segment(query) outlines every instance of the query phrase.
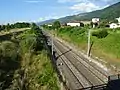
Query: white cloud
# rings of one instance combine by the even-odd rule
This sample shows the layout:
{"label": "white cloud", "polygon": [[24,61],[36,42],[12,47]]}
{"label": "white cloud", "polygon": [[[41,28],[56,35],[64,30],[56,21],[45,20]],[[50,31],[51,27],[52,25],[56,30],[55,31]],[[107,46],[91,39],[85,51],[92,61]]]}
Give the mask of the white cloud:
{"label": "white cloud", "polygon": [[102,1],[110,4],[114,4],[118,2],[120,2],[120,0],[102,0]]}
{"label": "white cloud", "polygon": [[101,0],[107,2],[112,0]]}
{"label": "white cloud", "polygon": [[76,11],[85,12],[89,12],[100,9],[100,6],[96,5],[95,4],[90,2],[85,2],[87,3],[82,3],[76,4],[69,8]]}
{"label": "white cloud", "polygon": [[52,19],[58,19],[64,16],[56,16],[52,15],[54,16],[50,15],[49,16],[41,17],[35,22],[39,22]]}
{"label": "white cloud", "polygon": [[[58,3],[62,3],[73,2],[82,2],[83,0],[58,0]],[[84,0],[85,1],[87,0]]]}
{"label": "white cloud", "polygon": [[[93,2],[97,0],[58,0],[59,3],[63,3],[74,2],[85,2],[83,3],[88,2]],[[112,0],[98,0],[104,2],[110,2],[114,0]]]}
{"label": "white cloud", "polygon": [[111,5],[107,4],[109,5],[106,5],[100,8],[101,9],[103,9],[109,7]]}
{"label": "white cloud", "polygon": [[45,1],[39,0],[28,0],[24,2],[29,3],[38,3],[43,2]]}
{"label": "white cloud", "polygon": [[57,0],[58,3],[62,3],[75,2],[79,2],[83,3],[90,2],[100,2],[112,4],[120,1],[118,0]]}
{"label": "white cloud", "polygon": [[46,19],[41,17],[37,20],[40,21],[44,21]]}

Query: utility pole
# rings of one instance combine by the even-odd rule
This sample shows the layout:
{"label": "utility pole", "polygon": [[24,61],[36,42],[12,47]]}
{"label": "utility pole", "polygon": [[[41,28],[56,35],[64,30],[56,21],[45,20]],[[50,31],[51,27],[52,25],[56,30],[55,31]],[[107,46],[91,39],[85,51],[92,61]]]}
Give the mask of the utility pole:
{"label": "utility pole", "polygon": [[87,53],[88,58],[90,55],[90,45],[91,47],[90,41],[90,37],[91,33],[89,28],[88,33],[88,46],[87,50],[88,48]]}
{"label": "utility pole", "polygon": [[52,32],[52,56],[53,54],[53,30]]}

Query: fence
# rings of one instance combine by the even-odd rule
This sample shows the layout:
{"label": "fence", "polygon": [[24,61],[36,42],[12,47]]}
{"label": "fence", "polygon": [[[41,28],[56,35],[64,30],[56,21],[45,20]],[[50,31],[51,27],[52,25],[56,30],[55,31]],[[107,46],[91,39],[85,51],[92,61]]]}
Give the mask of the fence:
{"label": "fence", "polygon": [[98,85],[90,87],[79,89],[82,90],[106,90],[107,86],[107,84],[101,84],[103,85]]}
{"label": "fence", "polygon": [[78,90],[120,90],[120,74],[116,75],[112,75],[108,77],[108,83],[94,86],[80,89]]}
{"label": "fence", "polygon": [[112,75],[108,77],[108,82],[114,80],[120,79],[120,74],[116,75]]}

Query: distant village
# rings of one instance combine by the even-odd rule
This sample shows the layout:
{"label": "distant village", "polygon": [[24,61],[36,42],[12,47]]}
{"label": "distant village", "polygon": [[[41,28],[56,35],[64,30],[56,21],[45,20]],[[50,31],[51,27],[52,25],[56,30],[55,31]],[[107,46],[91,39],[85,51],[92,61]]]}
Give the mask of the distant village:
{"label": "distant village", "polygon": [[[91,24],[92,22],[92,27],[95,28],[95,27],[100,25],[100,18],[92,18],[92,21],[71,21],[67,23],[61,25],[63,26],[67,26],[76,27],[76,26],[80,27],[84,27],[84,25]],[[118,18],[114,18],[117,20],[117,24],[116,22],[111,22],[113,23],[110,22],[105,26],[108,27],[112,29],[119,28],[120,28],[120,17]],[[47,26],[52,27],[52,24],[47,24]]]}

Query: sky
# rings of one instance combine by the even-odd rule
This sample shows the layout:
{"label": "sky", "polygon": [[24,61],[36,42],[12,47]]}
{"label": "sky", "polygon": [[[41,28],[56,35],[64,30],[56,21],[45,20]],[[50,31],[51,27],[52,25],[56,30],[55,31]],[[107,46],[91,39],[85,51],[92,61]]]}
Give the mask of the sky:
{"label": "sky", "polygon": [[40,22],[46,20],[52,19],[56,19],[62,17],[70,15],[78,14],[79,13],[90,12],[96,10],[102,9],[120,1],[120,0],[0,0],[0,24],[14,23],[17,22]]}

